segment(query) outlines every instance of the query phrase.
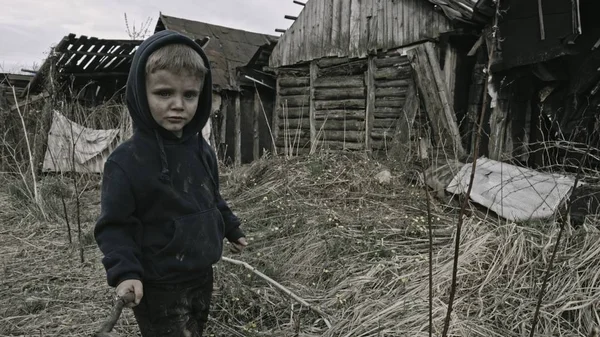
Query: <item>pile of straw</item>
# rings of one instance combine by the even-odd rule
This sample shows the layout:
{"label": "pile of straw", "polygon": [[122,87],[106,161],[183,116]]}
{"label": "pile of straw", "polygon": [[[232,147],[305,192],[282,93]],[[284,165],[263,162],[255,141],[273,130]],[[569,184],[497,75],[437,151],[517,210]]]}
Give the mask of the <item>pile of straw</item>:
{"label": "pile of straw", "polygon": [[[303,158],[264,158],[250,165],[222,173],[223,194],[243,221],[250,245],[240,256],[225,251],[226,257],[244,261],[320,310],[322,314],[303,306],[248,269],[223,261],[216,265],[216,282],[208,336],[428,336],[428,250],[426,198],[423,187],[409,185],[399,172],[392,171],[392,182],[382,184],[374,177],[386,167],[357,154],[330,154]],[[47,336],[89,336],[109,314],[113,301],[113,292],[106,285],[99,255],[90,234],[98,206],[98,190],[85,193],[84,239],[86,263],[80,264],[76,244],[67,244],[63,220],[43,222],[20,207],[7,192],[0,193],[0,278],[0,336],[40,335]],[[538,294],[559,226],[554,223],[516,224],[483,217],[475,210],[466,219],[461,240],[457,291],[450,330],[451,336],[528,336]],[[583,336],[600,321],[595,308],[600,295],[600,235],[595,226],[586,225],[579,229],[566,231],[560,246],[540,313],[536,336]],[[434,228],[433,267],[433,334],[440,336],[446,310],[452,270],[453,246],[457,213],[434,202],[431,216]],[[137,330],[130,310],[125,310],[115,330],[122,336],[136,336]]]}

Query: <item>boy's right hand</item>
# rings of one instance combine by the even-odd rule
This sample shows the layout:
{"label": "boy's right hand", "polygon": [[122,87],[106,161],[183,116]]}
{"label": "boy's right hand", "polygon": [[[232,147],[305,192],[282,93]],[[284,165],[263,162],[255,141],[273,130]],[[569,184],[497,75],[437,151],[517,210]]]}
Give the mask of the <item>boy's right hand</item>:
{"label": "boy's right hand", "polygon": [[118,285],[116,289],[117,297],[122,298],[128,293],[132,292],[135,296],[134,302],[127,303],[126,306],[130,308],[139,305],[140,302],[143,296],[143,286],[141,281],[133,279],[131,280],[127,280],[123,281]]}

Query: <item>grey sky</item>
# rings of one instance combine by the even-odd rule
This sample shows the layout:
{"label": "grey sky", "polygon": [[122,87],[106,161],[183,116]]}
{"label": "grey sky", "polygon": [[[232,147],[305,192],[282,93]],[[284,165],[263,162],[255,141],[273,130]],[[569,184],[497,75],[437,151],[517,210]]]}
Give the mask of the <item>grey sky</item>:
{"label": "grey sky", "polygon": [[137,28],[144,22],[151,18],[150,30],[153,30],[160,12],[167,15],[257,32],[276,35],[274,28],[288,28],[292,22],[283,18],[285,14],[298,15],[302,8],[289,0],[72,0],[22,0],[16,1],[0,0],[0,72],[16,72],[23,68],[32,68],[34,64],[40,65],[46,56],[49,48],[59,42],[62,37],[71,33],[102,38],[128,39],[124,17],[126,12],[130,26],[134,22]]}

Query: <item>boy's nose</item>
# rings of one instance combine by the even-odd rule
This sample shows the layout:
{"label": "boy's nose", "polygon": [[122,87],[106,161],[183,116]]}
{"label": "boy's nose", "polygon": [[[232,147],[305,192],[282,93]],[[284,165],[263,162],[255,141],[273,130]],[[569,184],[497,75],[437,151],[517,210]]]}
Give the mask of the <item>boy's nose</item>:
{"label": "boy's nose", "polygon": [[183,97],[175,97],[173,103],[173,109],[178,110],[182,110],[184,106]]}

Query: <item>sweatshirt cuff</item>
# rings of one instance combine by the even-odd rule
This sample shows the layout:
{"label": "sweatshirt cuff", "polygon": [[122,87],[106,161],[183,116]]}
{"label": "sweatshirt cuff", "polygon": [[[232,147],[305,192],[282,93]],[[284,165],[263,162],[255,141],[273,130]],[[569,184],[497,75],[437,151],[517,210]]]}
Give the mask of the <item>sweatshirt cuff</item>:
{"label": "sweatshirt cuff", "polygon": [[244,232],[238,227],[231,231],[230,231],[226,237],[230,242],[235,242],[240,238],[245,236]]}
{"label": "sweatshirt cuff", "polygon": [[115,280],[114,281],[109,283],[109,285],[113,287],[117,287],[118,285],[124,281],[129,280],[142,280],[142,276],[137,273],[127,273],[121,275]]}

